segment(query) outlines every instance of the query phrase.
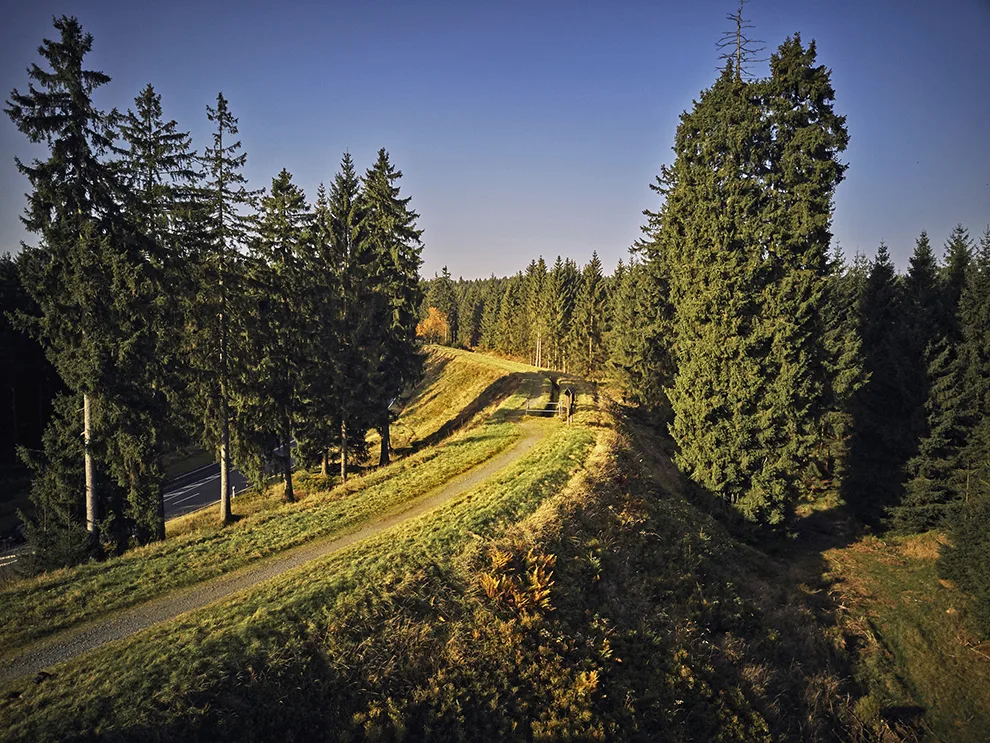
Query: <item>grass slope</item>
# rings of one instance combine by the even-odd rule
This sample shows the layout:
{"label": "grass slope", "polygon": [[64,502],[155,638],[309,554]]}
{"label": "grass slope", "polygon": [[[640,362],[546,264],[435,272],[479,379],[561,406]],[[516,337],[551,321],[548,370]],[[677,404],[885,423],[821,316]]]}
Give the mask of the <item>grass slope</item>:
{"label": "grass slope", "polygon": [[[436,350],[430,356],[430,365],[448,367],[452,361],[459,371],[453,380],[435,375],[418,388],[412,399],[412,420],[433,438],[457,419],[462,426],[487,404],[502,400],[502,406],[481,425],[470,428],[435,447],[423,449],[386,467],[333,488],[310,487],[311,477],[299,476],[305,498],[294,504],[282,504],[275,490],[237,499],[236,508],[241,518],[232,527],[220,527],[212,512],[202,512],[169,522],[169,540],[128,552],[119,558],[79,566],[12,583],[0,589],[0,658],[35,641],[94,618],[237,569],[314,539],[338,537],[417,501],[454,476],[480,464],[511,445],[519,436],[518,426],[508,420],[522,408],[528,398],[540,395],[542,380],[532,367],[507,368],[502,361]],[[473,368],[482,382],[466,385],[463,378]],[[485,393],[498,384],[498,394]]]}
{"label": "grass slope", "polygon": [[965,596],[947,582],[938,579],[935,566],[941,534],[935,533],[884,540],[867,536],[846,548],[830,550],[827,555],[834,592],[842,599],[844,625],[859,646],[857,676],[866,693],[857,703],[857,714],[872,727],[908,739],[981,742],[990,740],[990,642],[980,646],[964,628]]}
{"label": "grass slope", "polygon": [[[188,701],[224,692],[232,677],[249,677],[269,661],[293,657],[286,650],[301,641],[337,607],[360,604],[367,596],[416,575],[449,568],[452,559],[466,545],[495,534],[529,514],[565,484],[573,467],[582,462],[595,436],[588,427],[535,420],[526,425],[547,427],[549,436],[518,463],[445,506],[329,558],[319,560],[248,593],[164,625],[60,667],[46,684],[25,689],[0,710],[0,718],[10,739],[60,738],[81,731],[114,737],[173,737],[188,724],[200,728],[202,738],[234,734],[234,730],[207,732],[201,716]],[[275,727],[246,732],[248,736],[262,739],[277,735]],[[148,700],[148,704],[134,704],[135,699]]]}
{"label": "grass slope", "polygon": [[637,450],[616,417],[596,410],[590,390],[583,388],[574,425],[535,419],[526,425],[546,426],[548,436],[525,459],[440,509],[237,597],[163,625],[64,665],[43,683],[8,686],[0,720],[11,741],[98,735],[103,739],[458,740],[637,740],[832,740],[848,723],[841,638],[818,627],[812,592],[779,587],[780,565],[733,539],[718,524],[685,501],[658,468],[643,466],[651,450]]}

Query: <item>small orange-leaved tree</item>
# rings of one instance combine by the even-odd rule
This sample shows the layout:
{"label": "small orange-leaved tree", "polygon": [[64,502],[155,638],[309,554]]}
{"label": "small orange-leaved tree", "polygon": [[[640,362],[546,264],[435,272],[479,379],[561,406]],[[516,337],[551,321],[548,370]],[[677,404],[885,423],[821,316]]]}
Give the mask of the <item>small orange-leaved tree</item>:
{"label": "small orange-leaved tree", "polygon": [[446,314],[432,306],[428,308],[428,316],[417,325],[417,336],[421,338],[428,343],[442,343],[448,340],[450,333],[449,325]]}

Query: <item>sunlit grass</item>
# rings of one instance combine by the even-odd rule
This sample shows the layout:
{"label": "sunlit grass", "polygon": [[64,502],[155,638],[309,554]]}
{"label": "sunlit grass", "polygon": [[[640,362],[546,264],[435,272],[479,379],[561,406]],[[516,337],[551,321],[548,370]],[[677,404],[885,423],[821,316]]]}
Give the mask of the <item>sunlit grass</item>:
{"label": "sunlit grass", "polygon": [[[15,705],[8,705],[0,714],[11,739],[59,736],[69,731],[98,730],[130,735],[139,729],[162,729],[175,723],[175,715],[196,715],[194,699],[209,695],[232,678],[248,678],[263,657],[276,662],[299,637],[300,627],[326,628],[336,607],[351,605],[431,566],[445,565],[468,544],[497,535],[535,511],[539,505],[562,490],[575,468],[582,465],[595,434],[587,428],[537,420],[527,424],[546,428],[548,436],[524,457],[477,487],[438,508],[333,555],[324,557],[247,592],[97,651],[59,668],[57,681],[28,689]],[[498,423],[480,429],[514,428],[514,424]],[[154,700],[153,704],[135,705],[137,698]]]}
{"label": "sunlit grass", "polygon": [[340,536],[413,503],[453,477],[484,462],[513,443],[519,436],[518,426],[508,420],[536,390],[530,379],[492,415],[488,423],[468,430],[434,446],[324,492],[311,492],[299,504],[280,504],[276,493],[249,494],[236,499],[236,510],[242,517],[232,526],[220,527],[213,513],[201,512],[170,522],[167,541],[131,551],[121,557],[98,563],[91,563],[18,582],[0,590],[0,655],[79,623],[159,596],[170,591],[221,575],[314,539]]}

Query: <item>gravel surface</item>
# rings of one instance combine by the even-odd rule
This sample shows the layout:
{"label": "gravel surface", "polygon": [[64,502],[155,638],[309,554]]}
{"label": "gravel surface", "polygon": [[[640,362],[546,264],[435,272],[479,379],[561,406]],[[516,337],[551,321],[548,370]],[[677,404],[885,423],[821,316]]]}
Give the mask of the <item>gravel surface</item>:
{"label": "gravel surface", "polygon": [[13,654],[0,663],[0,682],[5,682],[69,660],[80,654],[235,594],[248,589],[300,566],[309,561],[340,550],[426,512],[471,489],[523,456],[542,438],[545,432],[542,426],[524,425],[522,437],[505,451],[483,464],[457,476],[406,509],[364,526],[353,532],[337,538],[319,541],[289,550],[258,565],[168,595],[66,631],[23,652]]}

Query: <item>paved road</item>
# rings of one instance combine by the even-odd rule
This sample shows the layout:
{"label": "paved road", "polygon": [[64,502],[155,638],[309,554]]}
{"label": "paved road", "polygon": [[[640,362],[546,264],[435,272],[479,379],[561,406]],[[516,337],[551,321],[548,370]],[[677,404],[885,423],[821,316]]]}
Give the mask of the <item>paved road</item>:
{"label": "paved road", "polygon": [[[220,466],[215,462],[176,478],[167,484],[164,499],[165,516],[166,520],[194,511],[219,501],[220,497]],[[248,484],[246,478],[236,470],[232,469],[230,475],[231,484],[236,493],[244,489]]]}
{"label": "paved road", "polygon": [[[218,462],[197,469],[176,478],[168,483],[164,495],[165,516],[166,520],[203,508],[219,501],[220,497],[220,468]],[[0,553],[0,578],[15,566],[21,556],[27,552],[28,547],[22,546]],[[236,494],[248,486],[248,481],[239,471],[232,469],[230,475],[231,484]]]}

